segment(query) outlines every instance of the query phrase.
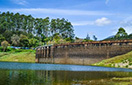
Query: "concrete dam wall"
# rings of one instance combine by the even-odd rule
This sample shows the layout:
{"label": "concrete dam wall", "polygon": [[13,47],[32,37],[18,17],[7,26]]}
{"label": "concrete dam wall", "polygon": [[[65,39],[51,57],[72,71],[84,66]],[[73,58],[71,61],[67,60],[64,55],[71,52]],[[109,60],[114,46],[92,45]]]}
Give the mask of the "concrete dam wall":
{"label": "concrete dam wall", "polygon": [[41,63],[48,63],[65,64],[73,64],[88,65],[96,63],[102,61],[102,60],[110,58],[115,56],[124,54],[128,52],[132,51],[132,40],[122,40],[118,41],[99,41],[89,42],[75,43],[63,44],[48,46],[42,46],[37,48],[36,51],[36,62]]}

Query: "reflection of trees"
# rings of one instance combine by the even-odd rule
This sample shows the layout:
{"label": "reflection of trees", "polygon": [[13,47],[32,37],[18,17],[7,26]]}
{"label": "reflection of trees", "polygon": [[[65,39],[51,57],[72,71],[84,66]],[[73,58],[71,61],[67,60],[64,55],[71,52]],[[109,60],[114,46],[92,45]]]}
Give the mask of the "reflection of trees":
{"label": "reflection of trees", "polygon": [[52,75],[52,71],[45,71],[41,70],[39,71],[35,71],[36,76],[38,80],[38,82],[42,83],[46,85],[52,85],[53,79]]}
{"label": "reflection of trees", "polygon": [[[19,70],[0,70],[0,75],[1,73],[0,78],[0,82],[1,80],[0,85],[24,85],[27,84],[25,85],[29,84],[27,85],[34,84],[37,79],[36,78],[34,74],[35,71],[31,71]],[[4,84],[1,84],[2,83]]]}
{"label": "reflection of trees", "polygon": [[75,83],[86,82],[92,81],[95,82],[100,82],[100,80],[105,79],[109,79],[115,77],[125,77],[132,76],[132,73],[130,72],[81,72],[65,71],[50,71],[36,70],[38,71],[32,70],[0,70],[0,85],[37,85],[35,84],[44,85],[67,85]]}

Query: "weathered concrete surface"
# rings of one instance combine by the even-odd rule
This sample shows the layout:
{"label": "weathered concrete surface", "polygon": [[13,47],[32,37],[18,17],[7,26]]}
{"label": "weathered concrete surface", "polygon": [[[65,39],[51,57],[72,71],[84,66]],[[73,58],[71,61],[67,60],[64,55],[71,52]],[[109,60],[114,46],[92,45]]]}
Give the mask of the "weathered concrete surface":
{"label": "weathered concrete surface", "polygon": [[119,55],[125,54],[126,53],[132,51],[132,41],[128,40],[130,41],[124,41],[116,42],[118,41],[110,42],[110,41],[97,42],[81,43],[82,44],[78,43],[66,44],[61,45],[47,46],[37,48],[36,53],[36,58],[39,63],[49,63],[66,64],[73,64],[88,65],[99,62],[99,61],[109,58]]}
{"label": "weathered concrete surface", "polygon": [[89,58],[60,58],[48,59],[40,58],[39,61],[39,63],[49,63],[62,64],[72,64],[85,65],[89,65],[102,60],[105,58],[95,58],[97,59]]}

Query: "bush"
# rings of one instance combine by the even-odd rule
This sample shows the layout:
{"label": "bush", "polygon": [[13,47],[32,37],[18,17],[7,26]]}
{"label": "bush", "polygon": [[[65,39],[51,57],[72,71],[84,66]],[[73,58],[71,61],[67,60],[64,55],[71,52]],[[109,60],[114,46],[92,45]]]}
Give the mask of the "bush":
{"label": "bush", "polygon": [[126,68],[128,68],[128,65],[126,65]]}
{"label": "bush", "polygon": [[132,65],[132,62],[130,62],[129,65]]}
{"label": "bush", "polygon": [[7,47],[7,50],[5,51],[13,51],[15,49],[13,48]]}
{"label": "bush", "polygon": [[23,49],[15,49],[15,52],[23,52]]}
{"label": "bush", "polygon": [[0,52],[4,51],[3,50],[2,46],[1,48],[0,46]]}
{"label": "bush", "polygon": [[8,46],[9,46],[9,44],[6,40],[2,42],[1,41],[1,46],[2,46],[4,53],[6,51]]}

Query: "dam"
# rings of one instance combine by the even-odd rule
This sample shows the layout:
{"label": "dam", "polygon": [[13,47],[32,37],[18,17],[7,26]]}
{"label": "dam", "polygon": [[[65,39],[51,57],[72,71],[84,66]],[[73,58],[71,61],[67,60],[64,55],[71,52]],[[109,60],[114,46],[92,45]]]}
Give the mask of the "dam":
{"label": "dam", "polygon": [[102,60],[114,57],[118,55],[121,55],[129,52],[132,51],[132,40],[117,40],[113,41],[95,41],[85,42],[75,43],[59,44],[53,45],[41,46],[36,48],[36,63],[44,63],[61,64],[72,64],[85,65],[89,65],[102,61]]}

